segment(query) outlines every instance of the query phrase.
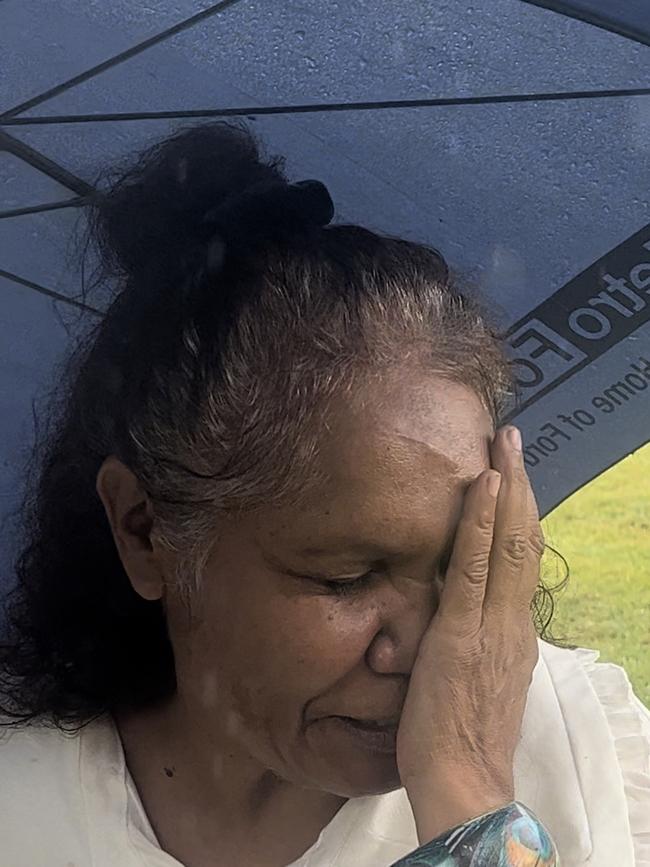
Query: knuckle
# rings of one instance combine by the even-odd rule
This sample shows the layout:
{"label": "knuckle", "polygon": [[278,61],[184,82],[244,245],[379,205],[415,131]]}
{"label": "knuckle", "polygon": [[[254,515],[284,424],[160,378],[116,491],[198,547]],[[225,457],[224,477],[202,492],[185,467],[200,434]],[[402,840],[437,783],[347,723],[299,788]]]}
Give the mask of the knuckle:
{"label": "knuckle", "polygon": [[485,580],[488,571],[489,561],[489,552],[475,552],[469,556],[463,568],[464,577],[471,583],[479,583]]}
{"label": "knuckle", "polygon": [[460,666],[464,667],[475,666],[478,661],[485,658],[490,649],[490,643],[488,638],[482,630],[468,631],[463,637],[464,639],[461,646],[456,649],[457,656]]}
{"label": "knuckle", "polygon": [[527,531],[523,528],[517,528],[512,530],[505,538],[503,544],[503,551],[505,559],[512,565],[519,566],[532,555],[535,560],[540,560],[545,550],[545,539],[540,527],[535,527],[531,531]]}
{"label": "knuckle", "polygon": [[516,566],[520,566],[525,559],[528,549],[528,542],[525,532],[520,529],[512,531],[505,539],[503,545],[503,550],[504,556],[509,563]]}
{"label": "knuckle", "polygon": [[492,534],[494,526],[494,517],[486,512],[480,512],[476,521],[476,527],[479,533],[482,537],[487,536]]}

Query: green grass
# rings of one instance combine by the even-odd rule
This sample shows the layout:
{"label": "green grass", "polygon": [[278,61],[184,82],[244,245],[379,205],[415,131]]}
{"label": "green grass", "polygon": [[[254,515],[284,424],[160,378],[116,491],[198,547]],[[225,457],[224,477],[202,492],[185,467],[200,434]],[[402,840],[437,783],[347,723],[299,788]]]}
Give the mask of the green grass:
{"label": "green grass", "polygon": [[[650,443],[623,460],[569,498],[543,520],[542,525],[547,543],[557,549],[568,561],[570,578],[567,588],[556,597],[556,613],[552,628],[553,634],[574,644],[599,650],[601,661],[617,663],[625,668],[636,693],[645,704],[650,706]],[[557,558],[546,556],[542,567],[550,572],[550,583],[554,581]]]}

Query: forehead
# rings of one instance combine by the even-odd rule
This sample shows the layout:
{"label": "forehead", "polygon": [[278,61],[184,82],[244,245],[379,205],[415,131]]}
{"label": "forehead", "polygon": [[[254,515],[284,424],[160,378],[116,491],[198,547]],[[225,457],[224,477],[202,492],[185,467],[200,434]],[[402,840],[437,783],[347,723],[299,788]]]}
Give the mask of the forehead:
{"label": "forehead", "polygon": [[305,548],[319,548],[321,542],[341,538],[382,543],[401,550],[416,546],[433,536],[448,536],[457,519],[463,494],[470,482],[489,466],[489,442],[493,432],[491,420],[477,396],[466,387],[430,378],[376,382],[350,400],[337,402],[328,417],[319,455],[319,468],[327,480],[302,504],[298,514],[274,528],[274,535],[302,542]]}
{"label": "forehead", "polygon": [[322,456],[335,476],[343,471],[350,478],[365,470],[374,470],[380,473],[392,464],[394,469],[428,471],[439,477],[454,476],[460,479],[475,478],[489,463],[489,442],[494,432],[491,419],[475,392],[465,386],[430,375],[408,376],[396,374],[374,382],[347,401],[339,400],[332,408],[329,435],[323,441]]}

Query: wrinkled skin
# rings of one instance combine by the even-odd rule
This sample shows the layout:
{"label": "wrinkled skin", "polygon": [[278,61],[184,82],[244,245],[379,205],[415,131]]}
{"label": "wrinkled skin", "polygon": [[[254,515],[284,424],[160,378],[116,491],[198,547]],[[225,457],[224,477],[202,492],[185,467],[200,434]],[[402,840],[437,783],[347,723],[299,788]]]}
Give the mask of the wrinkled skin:
{"label": "wrinkled skin", "polygon": [[[491,464],[492,421],[476,395],[464,386],[410,371],[369,384],[361,401],[334,406],[328,432],[324,431],[321,465],[330,481],[301,509],[266,510],[251,518],[223,524],[191,618],[169,585],[173,562],[149,540],[152,511],[133,474],[113,457],[106,459],[96,482],[125,568],[137,593],[148,599],[164,598],[176,663],[178,691],[171,702],[144,712],[115,711],[130,770],[162,847],[189,867],[236,863],[282,865],[302,855],[349,797],[387,792],[402,785],[397,754],[362,749],[326,717],[384,718],[402,713],[421,642],[439,605],[443,562],[449,556],[468,488]],[[317,580],[286,574],[288,569],[303,577],[325,572],[341,581],[372,571],[371,577],[342,597]],[[441,710],[431,698],[409,705],[414,733],[421,734]],[[438,664],[434,654],[419,664],[419,681],[426,683]],[[534,659],[521,662],[520,692],[525,693]],[[407,765],[412,759],[400,726],[401,752]],[[310,546],[324,549],[320,554],[300,553]],[[524,608],[517,606],[517,615],[527,626]]]}

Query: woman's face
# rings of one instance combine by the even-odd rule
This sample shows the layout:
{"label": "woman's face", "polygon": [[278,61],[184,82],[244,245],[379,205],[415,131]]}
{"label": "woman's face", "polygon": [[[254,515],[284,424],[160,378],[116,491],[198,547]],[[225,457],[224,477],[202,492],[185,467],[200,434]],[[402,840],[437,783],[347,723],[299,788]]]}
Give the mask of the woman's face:
{"label": "woman's face", "polygon": [[[488,446],[493,430],[489,416],[472,390],[437,377],[394,376],[364,390],[364,404],[335,406],[323,447],[321,468],[328,473],[329,481],[300,509],[268,510],[223,528],[204,576],[201,594],[192,605],[196,620],[188,629],[182,606],[168,599],[169,628],[175,652],[179,695],[202,731],[233,741],[246,755],[289,782],[347,797],[384,793],[400,786],[394,751],[383,752],[359,742],[334,718],[342,716],[365,720],[399,717],[421,638],[438,606],[440,563],[449,552],[467,485],[489,465]],[[368,573],[368,578],[339,592],[312,576],[324,575],[340,583]]]}

